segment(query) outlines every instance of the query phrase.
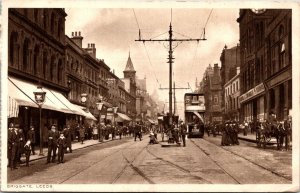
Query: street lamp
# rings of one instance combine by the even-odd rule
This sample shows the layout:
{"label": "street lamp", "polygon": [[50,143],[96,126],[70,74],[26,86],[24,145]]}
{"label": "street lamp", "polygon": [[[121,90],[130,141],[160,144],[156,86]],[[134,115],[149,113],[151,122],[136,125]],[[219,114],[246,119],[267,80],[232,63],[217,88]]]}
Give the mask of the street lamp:
{"label": "street lamp", "polygon": [[103,101],[102,103],[103,97],[104,96],[99,95],[99,102],[95,104],[97,104],[97,107],[99,111],[99,128],[98,133],[99,137],[98,138],[99,142],[102,142],[103,141],[102,134],[102,129],[100,128],[101,126],[101,112],[103,105]]}
{"label": "street lamp", "polygon": [[45,101],[45,98],[46,92],[41,89],[43,88],[39,85],[38,87],[37,85],[37,90],[32,93],[35,95],[35,100],[39,107],[39,112],[40,128],[40,151],[39,155],[41,156],[45,155],[43,153],[43,139],[42,124],[42,120],[41,116],[42,106]]}
{"label": "street lamp", "polygon": [[[117,112],[118,107],[113,107],[113,111],[114,125],[114,131],[116,129],[116,125],[115,116]],[[113,138],[113,137],[112,136],[112,138]]]}

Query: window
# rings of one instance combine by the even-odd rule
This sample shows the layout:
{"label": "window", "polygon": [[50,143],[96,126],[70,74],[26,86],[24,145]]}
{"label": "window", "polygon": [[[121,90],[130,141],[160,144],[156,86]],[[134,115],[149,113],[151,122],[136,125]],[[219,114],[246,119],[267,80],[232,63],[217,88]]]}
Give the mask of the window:
{"label": "window", "polygon": [[62,69],[63,71],[62,61],[63,60],[59,59],[58,65],[57,76],[58,82],[59,84],[62,80]]}
{"label": "window", "polygon": [[46,50],[43,52],[43,75],[46,80],[47,78],[47,68],[48,58],[48,54]]}
{"label": "window", "polygon": [[62,18],[60,18],[58,22],[58,26],[57,31],[58,29],[57,33],[58,32],[57,34],[60,39],[61,31],[63,31],[63,25]]}
{"label": "window", "polygon": [[29,69],[29,39],[27,38],[25,38],[23,46],[23,70],[26,71]]}
{"label": "window", "polygon": [[54,54],[51,58],[51,62],[50,65],[51,63],[50,68],[51,68],[50,71],[50,80],[54,81],[55,75],[55,71],[56,67],[55,62],[55,57]]}
{"label": "window", "polygon": [[47,30],[47,26],[48,14],[46,9],[44,9],[43,18],[44,29]]}
{"label": "window", "polygon": [[12,66],[16,65],[16,64],[18,61],[18,46],[17,48],[18,34],[16,32],[12,32],[10,38],[10,44],[9,44],[10,46],[9,51],[10,65]]}
{"label": "window", "polygon": [[285,61],[285,45],[283,42],[280,47],[279,62],[279,68],[285,67],[286,66]]}
{"label": "window", "polygon": [[55,16],[53,12],[52,11],[51,18],[51,25],[50,29],[52,33],[54,33],[55,25]]}
{"label": "window", "polygon": [[33,60],[33,73],[34,75],[38,75],[38,69],[39,63],[38,65],[39,59],[39,46],[35,46]]}
{"label": "window", "polygon": [[39,22],[38,19],[38,13],[39,15],[38,9],[34,9],[34,20],[37,24]]}

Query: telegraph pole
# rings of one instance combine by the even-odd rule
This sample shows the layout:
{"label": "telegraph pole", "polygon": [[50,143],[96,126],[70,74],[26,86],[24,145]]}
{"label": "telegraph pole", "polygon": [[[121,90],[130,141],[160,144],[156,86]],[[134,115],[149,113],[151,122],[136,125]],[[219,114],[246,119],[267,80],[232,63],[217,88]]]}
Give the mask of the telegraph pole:
{"label": "telegraph pole", "polygon": [[172,65],[174,62],[172,61],[176,58],[173,58],[173,50],[172,43],[175,42],[192,41],[196,41],[198,42],[202,40],[206,40],[205,37],[205,27],[203,35],[204,34],[203,38],[195,39],[190,38],[188,39],[173,39],[173,34],[172,25],[170,21],[169,32],[169,38],[167,39],[141,39],[141,33],[139,29],[139,39],[134,41],[139,41],[143,42],[143,43],[152,41],[163,42],[169,42],[169,51],[168,62],[166,63],[169,63],[169,125],[172,125]]}

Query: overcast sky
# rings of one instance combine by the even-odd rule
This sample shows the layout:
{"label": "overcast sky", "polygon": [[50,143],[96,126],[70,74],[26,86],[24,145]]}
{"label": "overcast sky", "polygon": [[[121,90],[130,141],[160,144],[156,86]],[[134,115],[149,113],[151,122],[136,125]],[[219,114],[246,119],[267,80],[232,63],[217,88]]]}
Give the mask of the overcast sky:
{"label": "overcast sky", "polygon": [[[124,69],[128,58],[129,50],[133,64],[139,78],[147,77],[147,89],[150,94],[156,89],[162,102],[168,100],[168,90],[159,90],[159,83],[163,87],[168,87],[169,73],[169,67],[167,63],[168,51],[168,43],[148,42],[144,43],[135,41],[138,37],[138,29],[141,29],[142,38],[148,39],[163,34],[155,39],[167,38],[171,18],[171,9],[133,9],[92,9],[65,8],[68,16],[66,18],[66,34],[71,38],[71,32],[80,30],[83,37],[83,46],[86,48],[88,43],[95,43],[97,51],[96,55],[98,59],[103,59],[110,68],[115,70],[116,75],[122,78]],[[239,9],[213,9],[209,20],[206,27],[206,35],[207,41],[193,42],[184,42],[178,45],[174,52],[175,61],[174,66],[174,76],[177,87],[187,87],[187,83],[189,83],[194,90],[196,77],[201,80],[206,67],[210,64],[218,63],[220,66],[220,55],[225,44],[230,48],[239,43],[239,26],[236,20],[239,14]],[[172,9],[172,24],[174,32],[174,38],[200,38],[211,9]],[[176,90],[176,95],[177,101],[182,102],[184,93],[192,90]],[[182,111],[178,114],[182,115],[183,108],[183,104],[179,103],[177,108]],[[148,52],[150,60],[148,60],[146,49]],[[138,24],[133,13],[135,12]]]}

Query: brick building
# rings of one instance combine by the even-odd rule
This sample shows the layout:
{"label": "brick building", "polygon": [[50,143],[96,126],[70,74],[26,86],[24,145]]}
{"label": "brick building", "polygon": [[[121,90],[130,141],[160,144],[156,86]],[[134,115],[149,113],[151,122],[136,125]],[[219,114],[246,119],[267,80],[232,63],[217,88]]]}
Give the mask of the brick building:
{"label": "brick building", "polygon": [[[35,126],[38,137],[40,134],[40,124],[41,122],[43,134],[47,133],[47,128],[52,124],[57,124],[60,130],[65,123],[68,117],[76,114],[81,115],[81,113],[72,109],[71,104],[66,97],[69,90],[67,86],[65,62],[65,18],[67,15],[63,8],[47,9],[37,8],[33,9],[17,8],[10,8],[8,15],[8,96],[9,100],[8,109],[9,122],[19,123],[26,133],[31,125]],[[33,92],[36,90],[38,85],[43,87],[43,89],[46,93],[45,101],[43,107],[41,121],[39,118],[39,113]],[[37,138],[38,143],[41,138]]]}
{"label": "brick building", "polygon": [[208,66],[203,76],[203,78],[200,84],[199,92],[203,91],[205,99],[205,106],[206,110],[205,115],[205,122],[209,122],[213,123],[220,122],[223,120],[222,115],[221,103],[222,99],[222,90],[221,83],[220,68],[218,64],[214,64],[214,67],[211,67],[211,65]]}
{"label": "brick building", "polygon": [[241,93],[240,100],[243,119],[254,121],[268,119],[270,114],[275,114],[278,120],[286,119],[292,108],[292,61],[291,22],[291,10],[287,9],[261,9],[255,10],[245,9],[241,9],[239,18],[236,20],[239,22],[240,30],[241,62]]}
{"label": "brick building", "polygon": [[223,90],[222,93],[222,98],[223,100],[221,102],[223,115],[224,119],[226,115],[225,109],[226,107],[225,94],[225,84],[229,82],[233,77],[237,75],[237,70],[236,70],[240,65],[240,46],[238,45],[231,48],[227,48],[227,46],[225,45],[220,57],[221,65],[221,71],[220,69],[221,77],[221,85]]}

